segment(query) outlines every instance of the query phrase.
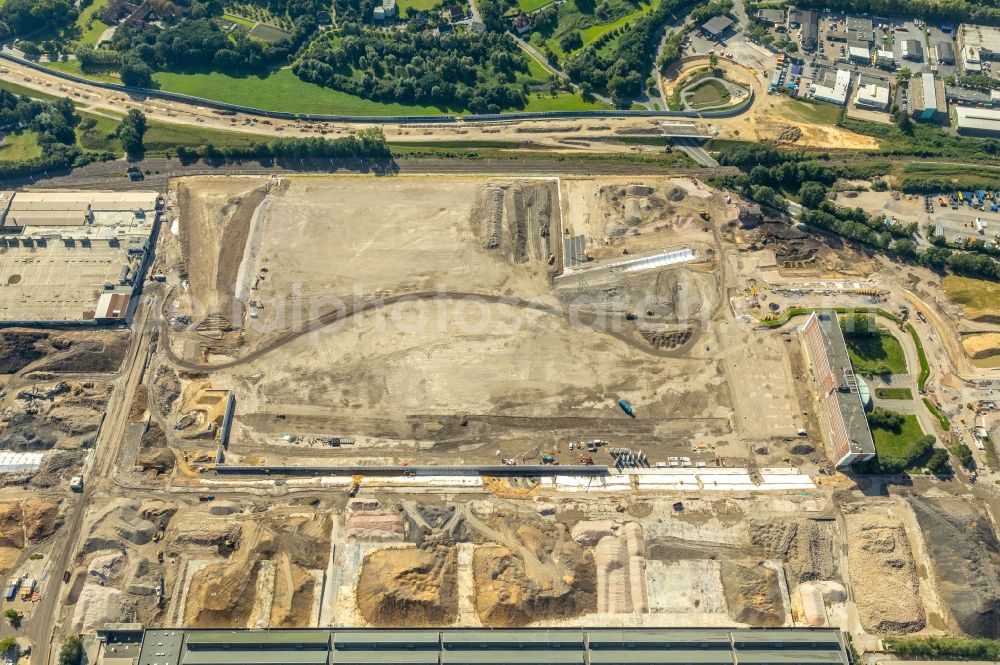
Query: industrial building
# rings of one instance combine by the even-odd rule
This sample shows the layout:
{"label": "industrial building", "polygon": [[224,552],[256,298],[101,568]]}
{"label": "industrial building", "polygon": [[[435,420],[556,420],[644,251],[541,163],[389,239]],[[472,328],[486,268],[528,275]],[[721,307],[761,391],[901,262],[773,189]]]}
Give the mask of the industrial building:
{"label": "industrial building", "polygon": [[952,42],[940,41],[934,44],[933,48],[936,53],[936,60],[938,64],[941,64],[953,66],[955,63],[955,50]]}
{"label": "industrial building", "polygon": [[508,629],[276,629],[272,630],[152,629],[132,633],[119,629],[103,632],[102,657],[114,659],[113,665],[503,665],[645,665],[661,664],[696,665],[757,665],[774,664],[849,665],[845,641],[840,629],[813,628],[771,629],[681,628],[534,628]]}
{"label": "industrial building", "polygon": [[823,71],[821,76],[817,76],[812,85],[813,97],[818,100],[843,106],[846,101],[850,87],[851,75],[849,71],[840,69],[835,72],[828,70]]}
{"label": "industrial building", "polygon": [[1000,28],[991,26],[984,26],[969,24],[961,24],[956,31],[956,38],[959,52],[961,56],[960,66],[963,72],[982,72],[982,60],[1000,60]]}
{"label": "industrial building", "polygon": [[706,37],[717,40],[723,39],[730,31],[734,23],[732,19],[727,16],[721,15],[712,18],[705,22],[701,27],[701,31]]}
{"label": "industrial building", "polygon": [[905,39],[900,41],[900,48],[901,58],[915,62],[923,62],[923,47],[919,40],[913,39]]}
{"label": "industrial building", "polygon": [[784,25],[785,21],[785,14],[784,9],[778,8],[766,8],[758,10],[758,19],[762,22],[769,25]]}
{"label": "industrial building", "polygon": [[955,125],[959,133],[966,136],[993,137],[1000,135],[1000,110],[960,106],[955,106]]}
{"label": "industrial building", "polygon": [[855,42],[869,46],[874,42],[874,28],[873,23],[870,19],[850,16],[846,20],[846,26],[849,42]]}
{"label": "industrial building", "polygon": [[145,275],[162,200],[156,192],[60,192],[0,192],[0,270],[0,321],[12,323],[91,324],[113,324],[127,321],[134,306],[133,296]]}
{"label": "industrial building", "polygon": [[911,79],[909,86],[909,97],[910,113],[916,120],[926,122],[944,122],[947,118],[947,102],[944,83],[930,72],[923,72],[919,80]]}
{"label": "industrial building", "polygon": [[1000,91],[987,91],[969,87],[948,85],[945,83],[944,88],[946,97],[948,102],[954,105],[967,106],[975,106],[989,108],[1000,106]]}
{"label": "industrial building", "polygon": [[818,43],[819,21],[819,12],[815,10],[806,10],[794,8],[789,11],[788,20],[788,24],[790,28],[797,28],[801,30],[801,36],[800,40],[803,50],[808,51],[812,51],[816,49]]}
{"label": "industrial building", "polygon": [[811,367],[821,406],[820,415],[825,420],[829,433],[829,450],[832,459],[838,467],[866,461],[875,457],[875,446],[868,424],[858,382],[851,365],[844,337],[836,314],[832,312],[813,312],[799,329]]}
{"label": "industrial building", "polygon": [[859,77],[857,92],[855,98],[855,104],[860,108],[879,111],[884,111],[889,107],[890,89],[888,82],[867,77],[863,75]]}

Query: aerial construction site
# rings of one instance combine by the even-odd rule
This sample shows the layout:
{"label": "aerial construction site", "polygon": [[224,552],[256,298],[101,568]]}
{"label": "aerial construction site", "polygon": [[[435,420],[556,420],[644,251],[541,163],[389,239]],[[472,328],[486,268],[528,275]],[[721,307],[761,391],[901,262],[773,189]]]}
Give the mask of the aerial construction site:
{"label": "aerial construction site", "polygon": [[[959,424],[964,403],[988,403],[994,387],[966,361],[933,303],[933,279],[883,264],[873,255],[813,233],[691,176],[297,176],[178,176],[163,193],[150,263],[126,326],[4,328],[0,404],[0,563],[21,590],[8,603],[20,615],[18,635],[36,646],[82,634],[98,660],[130,657],[126,634],[137,626],[193,629],[531,627],[838,628],[851,634],[856,650],[879,651],[894,635],[1000,637],[1000,556],[986,453],[976,477],[871,472],[857,465],[885,455],[885,435],[864,417],[865,397],[885,407],[886,388],[916,388],[922,363],[930,373],[900,410],[920,435],[949,436],[923,407],[931,399]],[[850,329],[841,335],[836,313],[806,319],[815,310],[879,310],[878,330],[899,347],[901,369],[865,381]],[[980,426],[989,431],[1000,423],[984,406]]]}

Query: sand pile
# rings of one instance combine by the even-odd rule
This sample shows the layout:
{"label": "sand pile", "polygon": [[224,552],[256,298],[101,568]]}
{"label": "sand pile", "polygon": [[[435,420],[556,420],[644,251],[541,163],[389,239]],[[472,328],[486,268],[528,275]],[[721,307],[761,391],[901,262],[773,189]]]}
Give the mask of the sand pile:
{"label": "sand pile", "polygon": [[139,557],[133,558],[129,566],[126,577],[127,581],[125,588],[128,593],[135,595],[151,595],[157,592],[157,578],[151,573],[149,560],[145,557]]}
{"label": "sand pile", "polygon": [[135,464],[148,471],[152,471],[155,475],[168,474],[174,470],[177,460],[172,450],[168,447],[166,435],[157,421],[151,420],[149,428],[141,437],[136,455]]}
{"label": "sand pile", "polygon": [[686,192],[682,189],[675,186],[670,186],[664,192],[664,196],[668,201],[675,202],[680,202],[687,198]]}
{"label": "sand pile", "polygon": [[785,620],[785,611],[777,572],[762,565],[744,565],[728,560],[723,560],[720,569],[729,615],[733,620],[756,627],[772,627],[784,625]]}
{"label": "sand pile", "polygon": [[82,551],[89,553],[105,549],[120,549],[125,541],[138,546],[150,542],[157,529],[156,525],[140,515],[141,502],[128,499],[116,499],[99,513],[91,529]]}
{"label": "sand pile", "polygon": [[838,561],[834,544],[834,539],[829,524],[807,519],[801,520],[769,521],[757,520],[751,521],[748,526],[752,544],[766,548],[769,553],[784,560],[789,581],[793,586],[805,581],[820,580],[840,580]]}
{"label": "sand pile", "polygon": [[365,558],[357,586],[357,604],[362,615],[370,625],[399,627],[406,626],[448,625],[457,617],[456,556],[455,548],[435,547],[426,549],[407,548],[377,550]]}
{"label": "sand pile", "polygon": [[844,603],[847,598],[846,589],[838,582],[827,581],[825,582],[805,582],[798,587],[792,597],[793,601],[792,613],[796,621],[803,622],[812,627],[823,627],[829,625],[826,606],[833,603]]}
{"label": "sand pile", "polygon": [[619,528],[617,524],[610,520],[589,520],[579,522],[572,527],[570,534],[573,540],[581,545],[588,546],[594,546],[604,537],[615,535],[619,534]]}
{"label": "sand pile", "polygon": [[346,522],[346,531],[348,536],[356,540],[367,541],[391,541],[405,539],[405,529],[403,516],[397,513],[376,513],[362,512],[351,515]]}
{"label": "sand pile", "polygon": [[614,536],[605,536],[596,545],[594,554],[597,584],[597,610],[601,613],[627,613],[632,611],[631,578],[628,569],[628,553],[624,539]]}
{"label": "sand pile", "polygon": [[882,634],[898,634],[919,631],[925,626],[924,608],[920,599],[916,570],[903,522],[890,513],[884,505],[865,507],[850,505],[843,509],[847,526],[849,570],[859,617],[864,628],[870,632]]}
{"label": "sand pile", "polygon": [[240,506],[234,502],[222,500],[218,500],[211,503],[208,507],[207,511],[210,515],[221,516],[231,515],[240,512]]}
{"label": "sand pile", "polygon": [[118,621],[123,605],[123,593],[119,590],[95,584],[85,584],[76,605],[71,631],[73,633],[88,633],[100,628],[103,628],[104,624]]}
{"label": "sand pile", "polygon": [[537,574],[526,566],[524,558],[518,556],[505,546],[479,546],[474,553],[473,567],[476,590],[475,605],[477,613],[484,624],[493,627],[522,626],[540,618],[551,619],[571,617],[596,610],[594,580],[594,561],[590,552],[582,552],[576,560],[576,565],[561,585],[551,585],[537,579]]}
{"label": "sand pile", "polygon": [[87,572],[88,580],[94,583],[103,585],[110,581],[117,579],[121,576],[126,566],[126,555],[121,552],[116,552],[104,555],[100,555],[91,560]]}
{"label": "sand pile", "polygon": [[987,506],[978,500],[942,498],[911,497],[911,502],[923,535],[937,584],[939,595],[960,629],[971,637],[991,639],[1000,639],[1000,547]]}
{"label": "sand pile", "polygon": [[986,359],[1000,354],[1000,333],[993,332],[964,336],[962,339],[962,346],[968,356],[974,359]]}
{"label": "sand pile", "polygon": [[23,549],[52,535],[63,524],[59,503],[51,500],[26,499],[0,503],[0,569],[6,570],[17,560]]}

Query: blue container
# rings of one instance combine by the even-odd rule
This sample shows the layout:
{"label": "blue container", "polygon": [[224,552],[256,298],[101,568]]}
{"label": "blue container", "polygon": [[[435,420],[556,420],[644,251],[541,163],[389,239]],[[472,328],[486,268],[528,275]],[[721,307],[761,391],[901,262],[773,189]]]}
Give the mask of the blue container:
{"label": "blue container", "polygon": [[634,410],[632,406],[629,402],[624,399],[620,399],[618,404],[624,413],[633,418],[635,418]]}

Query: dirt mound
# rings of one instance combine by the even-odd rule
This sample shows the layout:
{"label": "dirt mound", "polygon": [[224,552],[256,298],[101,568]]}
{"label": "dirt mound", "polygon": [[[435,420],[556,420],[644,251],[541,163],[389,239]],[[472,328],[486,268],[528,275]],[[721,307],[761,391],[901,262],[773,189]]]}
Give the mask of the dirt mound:
{"label": "dirt mound", "polygon": [[0,569],[7,570],[19,556],[22,550],[51,536],[62,524],[62,517],[59,503],[51,500],[31,499],[20,500],[0,503]]}
{"label": "dirt mound", "polygon": [[877,504],[867,508],[856,505],[845,506],[843,510],[847,526],[849,567],[852,586],[860,620],[866,630],[880,634],[899,634],[920,631],[925,625],[925,614],[918,590],[917,574],[905,528],[901,520],[886,509],[886,504]]}
{"label": "dirt mound", "polygon": [[664,196],[667,200],[675,203],[684,201],[687,197],[686,191],[676,186],[670,186],[664,192]]}
{"label": "dirt mound", "polygon": [[502,546],[483,546],[476,549],[473,561],[474,578],[476,582],[476,612],[485,625],[493,627],[522,626],[543,617],[547,619],[572,617],[596,610],[595,567],[593,557],[589,551],[581,554],[572,573],[571,585],[558,589],[546,588],[539,585],[525,567],[524,559]]}
{"label": "dirt mound", "polygon": [[785,611],[777,572],[762,565],[743,565],[727,560],[723,560],[720,569],[729,614],[735,621],[755,627],[772,627],[784,625]]}
{"label": "dirt mound", "polygon": [[38,470],[33,476],[29,483],[29,487],[42,489],[56,487],[76,473],[82,466],[87,451],[79,449],[73,450],[53,450],[44,456]]}
{"label": "dirt mound", "polygon": [[176,464],[176,458],[172,450],[168,447],[166,435],[158,423],[153,419],[149,428],[141,437],[136,456],[135,464],[158,475],[171,473],[174,469]]}
{"label": "dirt mound", "polygon": [[180,380],[175,370],[169,366],[161,365],[156,371],[152,386],[152,402],[158,413],[162,416],[168,416],[174,404],[181,394],[181,385]]}
{"label": "dirt mound", "polygon": [[572,528],[570,534],[573,540],[581,545],[588,546],[594,546],[604,537],[618,534],[620,529],[616,523],[610,520],[590,520],[577,522]]}
{"label": "dirt mound", "polygon": [[83,548],[84,554],[106,549],[121,549],[125,543],[140,545],[150,542],[157,529],[156,525],[141,516],[140,511],[141,504],[137,501],[128,499],[117,499],[101,511],[95,519]]}
{"label": "dirt mound", "polygon": [[123,607],[124,594],[119,590],[97,584],[85,584],[76,605],[72,626],[72,633],[79,633],[92,632],[99,628],[103,628],[105,623],[117,622]]}
{"label": "dirt mound", "polygon": [[833,535],[828,524],[812,520],[784,521],[773,521],[753,520],[748,525],[751,541],[754,545],[763,547],[772,554],[784,560],[790,583],[796,585],[805,581],[822,580],[839,580],[840,576]]}
{"label": "dirt mound", "polygon": [[992,332],[966,336],[962,338],[962,346],[968,356],[974,359],[986,359],[1000,354],[1000,333]]}
{"label": "dirt mound", "polygon": [[409,626],[448,625],[457,618],[456,551],[452,548],[436,547],[425,549],[408,548],[379,550],[368,555],[364,560],[357,588],[358,609],[370,625],[398,627]]}
{"label": "dirt mound", "polygon": [[1000,545],[986,506],[979,500],[912,497],[911,502],[926,543],[937,582],[938,592],[961,630],[973,638],[1000,639]]}
{"label": "dirt mound", "polygon": [[381,541],[402,540],[405,536],[405,526],[403,516],[398,513],[380,513],[362,512],[350,516],[346,522],[347,535],[355,540],[372,541]]}
{"label": "dirt mound", "polygon": [[642,337],[653,347],[659,349],[674,349],[684,345],[691,339],[693,332],[692,328],[687,328],[680,330],[656,330],[645,328],[641,331]]}
{"label": "dirt mound", "polygon": [[49,336],[47,332],[33,331],[7,330],[0,332],[0,374],[12,374],[20,371],[33,362],[45,356],[47,352],[45,342]]}
{"label": "dirt mound", "polygon": [[[111,331],[98,334],[97,339],[81,339],[78,333],[68,333],[54,336],[49,340],[53,348],[59,351],[33,369],[36,371],[74,373],[107,373],[116,372],[121,365],[127,351],[129,342],[129,333],[122,331]],[[94,337],[91,332],[89,337]]]}

